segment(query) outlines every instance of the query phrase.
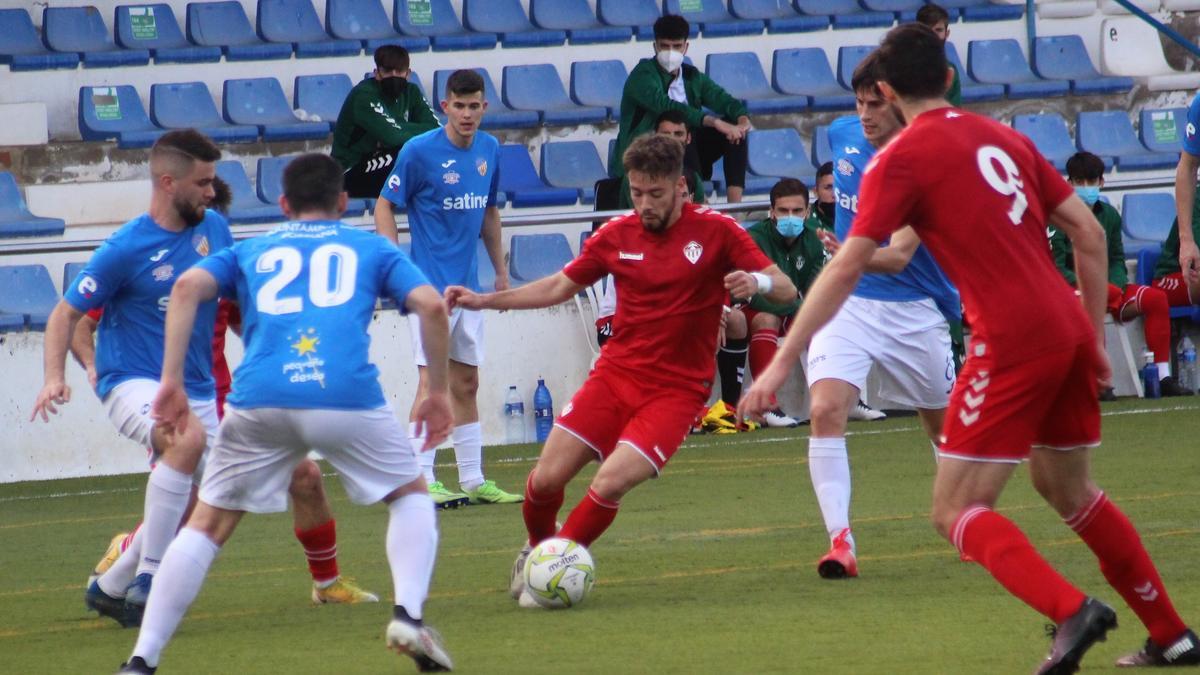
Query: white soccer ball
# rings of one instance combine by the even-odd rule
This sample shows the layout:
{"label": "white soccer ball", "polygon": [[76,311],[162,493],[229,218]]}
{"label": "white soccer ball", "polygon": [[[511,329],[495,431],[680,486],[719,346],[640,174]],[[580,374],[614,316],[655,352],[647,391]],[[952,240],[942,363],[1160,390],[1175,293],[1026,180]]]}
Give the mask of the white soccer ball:
{"label": "white soccer ball", "polygon": [[550,538],[531,549],[524,568],[524,580],[531,595],[538,604],[546,608],[568,608],[580,604],[591,590],[595,577],[595,566],[591,555],[585,547],[573,541],[562,538]]}

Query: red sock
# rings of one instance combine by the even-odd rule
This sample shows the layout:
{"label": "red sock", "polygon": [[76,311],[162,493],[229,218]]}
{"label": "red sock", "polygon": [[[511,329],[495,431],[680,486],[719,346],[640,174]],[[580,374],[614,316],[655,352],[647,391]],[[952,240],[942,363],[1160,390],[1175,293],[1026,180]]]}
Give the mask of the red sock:
{"label": "red sock", "polygon": [[339,573],[336,555],[336,528],[334,518],[308,530],[295,529],[295,536],[303,546],[313,580],[318,583],[332,581],[338,577]]}
{"label": "red sock", "polygon": [[[779,331],[775,329],[758,329],[751,333],[749,348],[749,365],[752,377],[757,380],[762,372],[766,369],[778,350]],[[771,402],[775,404],[774,395]]]}
{"label": "red sock", "polygon": [[1156,644],[1164,647],[1171,644],[1188,629],[1174,609],[1155,567],[1132,524],[1116,505],[1110,502],[1104,493],[1100,492],[1092,503],[1066,521],[1099,559],[1101,571],[1111,586],[1118,591],[1145,626]]}
{"label": "red sock", "polygon": [[529,538],[529,545],[534,546],[546,539],[554,536],[557,514],[562,505],[564,498],[564,494],[562,490],[552,494],[541,494],[534,491],[532,484],[534,472],[531,471],[527,479],[522,511]]}
{"label": "red sock", "polygon": [[560,531],[558,536],[575,541],[587,547],[609,527],[615,518],[619,507],[619,503],[604,499],[589,488],[587,493],[577,506],[572,510],[566,522]]}
{"label": "red sock", "polygon": [[142,525],[140,521],[131,532],[126,535],[119,545],[119,549],[120,553],[124,553],[129,546]]}
{"label": "red sock", "polygon": [[1066,580],[1036,551],[1023,533],[1011,521],[987,507],[977,506],[968,508],[960,514],[953,527],[951,540],[961,553],[969,556],[988,570],[996,580],[1012,594],[1057,624],[1062,622],[1079,610],[1086,596]]}
{"label": "red sock", "polygon": [[1144,334],[1148,348],[1154,353],[1155,363],[1169,363],[1171,358],[1170,345],[1170,308],[1166,293],[1159,289],[1148,287],[1141,287],[1135,296],[1137,306],[1143,318]]}

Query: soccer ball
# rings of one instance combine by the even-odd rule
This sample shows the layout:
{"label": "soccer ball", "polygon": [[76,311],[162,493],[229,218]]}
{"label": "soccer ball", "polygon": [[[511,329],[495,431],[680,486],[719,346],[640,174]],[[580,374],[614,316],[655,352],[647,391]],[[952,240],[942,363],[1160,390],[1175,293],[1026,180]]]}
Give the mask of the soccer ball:
{"label": "soccer ball", "polygon": [[551,538],[542,542],[531,550],[524,567],[524,580],[533,599],[543,607],[552,609],[573,607],[581,603],[590,591],[594,583],[595,569],[592,557],[585,547],[571,540],[560,538]]}

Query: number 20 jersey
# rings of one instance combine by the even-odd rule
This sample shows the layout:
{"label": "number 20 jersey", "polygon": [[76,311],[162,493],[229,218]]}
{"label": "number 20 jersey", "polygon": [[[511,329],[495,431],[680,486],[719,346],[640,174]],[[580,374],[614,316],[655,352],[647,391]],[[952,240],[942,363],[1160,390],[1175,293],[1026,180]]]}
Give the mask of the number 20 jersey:
{"label": "number 20 jersey", "polygon": [[904,222],[911,225],[960,291],[973,333],[970,355],[990,357],[997,364],[1019,362],[1082,342],[1094,334],[1079,299],[1057,271],[1047,249],[1046,232],[1048,216],[1074,192],[1028,138],[991,119],[953,108],[941,108],[918,115],[906,129],[875,156],[864,175],[859,213],[849,234],[883,241]]}

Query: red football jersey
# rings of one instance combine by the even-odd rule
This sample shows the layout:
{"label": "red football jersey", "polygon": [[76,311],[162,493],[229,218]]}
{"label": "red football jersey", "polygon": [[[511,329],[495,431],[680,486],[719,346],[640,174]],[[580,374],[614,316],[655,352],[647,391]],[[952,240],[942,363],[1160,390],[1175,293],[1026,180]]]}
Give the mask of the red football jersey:
{"label": "red football jersey", "polygon": [[864,174],[857,216],[849,234],[883,241],[902,224],[910,224],[961,293],[967,320],[973,331],[972,354],[982,345],[998,363],[1020,361],[1094,337],[1093,330],[1081,303],[1047,254],[1047,220],[1050,213],[1074,193],[1071,187],[1043,157],[1028,138],[991,119],[952,107],[923,113],[876,156]]}
{"label": "red football jersey", "polygon": [[564,267],[564,273],[574,282],[589,286],[611,272],[615,281],[617,304],[612,337],[604,346],[596,370],[613,369],[661,382],[709,390],[713,377],[719,325],[727,293],[724,287],[724,275],[735,270],[758,272],[773,265],[734,219],[700,205],[687,203],[676,223],[660,234],[646,231],[636,213],[612,219],[588,239],[579,257]]}

